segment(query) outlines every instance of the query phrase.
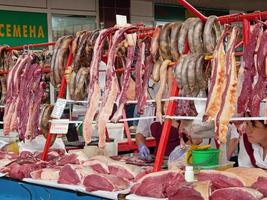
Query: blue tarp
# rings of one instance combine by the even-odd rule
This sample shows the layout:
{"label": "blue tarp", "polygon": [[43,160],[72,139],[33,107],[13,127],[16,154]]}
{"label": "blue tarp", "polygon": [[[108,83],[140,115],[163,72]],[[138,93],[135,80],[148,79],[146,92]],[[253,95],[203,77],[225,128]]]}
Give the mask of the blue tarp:
{"label": "blue tarp", "polygon": [[106,198],[102,198],[86,194],[74,192],[69,190],[65,190],[33,184],[23,182],[14,180],[13,179],[5,178],[1,177],[3,178],[0,178],[0,200],[62,200],[90,200],[97,200],[104,199]]}

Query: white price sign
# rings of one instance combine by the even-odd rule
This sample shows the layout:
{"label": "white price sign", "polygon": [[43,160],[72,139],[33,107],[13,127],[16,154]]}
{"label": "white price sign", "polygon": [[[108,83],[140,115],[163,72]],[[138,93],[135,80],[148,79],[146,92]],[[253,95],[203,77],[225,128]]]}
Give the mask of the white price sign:
{"label": "white price sign", "polygon": [[67,102],[66,99],[64,99],[58,98],[52,112],[51,117],[53,118],[60,119],[63,113]]}
{"label": "white price sign", "polygon": [[127,16],[123,15],[116,15],[116,24],[122,26],[123,26],[127,24]]}
{"label": "white price sign", "polygon": [[67,134],[68,130],[69,123],[69,119],[60,119],[56,120],[51,120],[50,133],[53,134]]}

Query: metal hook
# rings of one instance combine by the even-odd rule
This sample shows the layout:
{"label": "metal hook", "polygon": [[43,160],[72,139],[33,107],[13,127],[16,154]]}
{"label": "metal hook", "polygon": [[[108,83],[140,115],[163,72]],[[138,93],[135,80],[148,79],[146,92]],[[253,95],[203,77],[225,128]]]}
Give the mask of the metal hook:
{"label": "metal hook", "polygon": [[26,45],[23,45],[23,53],[26,53]]}

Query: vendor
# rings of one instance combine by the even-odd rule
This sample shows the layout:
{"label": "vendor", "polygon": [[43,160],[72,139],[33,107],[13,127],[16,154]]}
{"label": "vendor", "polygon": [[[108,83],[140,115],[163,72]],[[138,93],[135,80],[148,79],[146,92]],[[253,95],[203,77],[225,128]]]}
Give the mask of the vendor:
{"label": "vendor", "polygon": [[[137,127],[136,142],[138,146],[139,154],[142,159],[148,159],[150,156],[150,151],[146,145],[145,142],[146,138],[149,137],[153,136],[155,138],[156,142],[156,146],[155,153],[157,152],[157,148],[159,144],[161,136],[163,125],[156,119],[147,119],[145,120],[140,120]],[[172,125],[170,130],[170,134],[168,139],[167,146],[165,152],[165,156],[169,156],[169,155],[174,149],[177,145],[181,144],[181,142],[184,142],[188,144],[199,144],[203,141],[200,139],[193,139],[195,140],[190,139],[187,135],[180,132],[179,131],[180,121],[174,120],[172,120]],[[155,116],[155,106],[152,105],[154,104],[150,104],[145,107],[145,111],[143,116]],[[165,110],[166,112],[167,107],[167,103],[164,103],[164,109],[163,114]]]}
{"label": "vendor", "polygon": [[[240,149],[238,157],[238,160],[239,166],[244,167],[256,167],[264,169],[267,169],[267,160],[266,156],[267,152],[267,125],[263,123],[265,122],[263,121],[247,121],[246,124],[246,133],[242,135],[240,142]],[[264,116],[264,109],[261,109],[261,116]],[[249,112],[246,116],[250,116]]]}

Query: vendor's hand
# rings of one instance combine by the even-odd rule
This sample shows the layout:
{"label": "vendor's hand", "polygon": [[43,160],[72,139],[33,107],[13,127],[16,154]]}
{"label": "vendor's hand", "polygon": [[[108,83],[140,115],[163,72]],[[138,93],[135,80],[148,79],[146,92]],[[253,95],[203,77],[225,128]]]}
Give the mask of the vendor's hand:
{"label": "vendor's hand", "polygon": [[149,160],[150,158],[150,152],[148,148],[145,144],[140,144],[138,147],[140,157],[143,159]]}

